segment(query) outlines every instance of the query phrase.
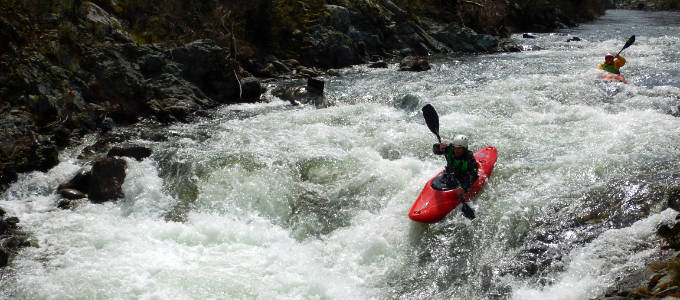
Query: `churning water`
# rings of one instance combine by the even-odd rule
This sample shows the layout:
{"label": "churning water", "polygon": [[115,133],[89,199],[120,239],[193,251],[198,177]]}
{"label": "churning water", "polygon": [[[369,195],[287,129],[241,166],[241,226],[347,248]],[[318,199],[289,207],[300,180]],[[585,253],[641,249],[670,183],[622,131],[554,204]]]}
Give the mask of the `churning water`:
{"label": "churning water", "polygon": [[[680,187],[680,119],[676,116],[680,97],[680,13],[623,11],[610,11],[598,21],[556,34],[538,34],[536,39],[514,38],[529,51],[475,56],[452,56],[431,58],[432,70],[418,73],[398,72],[396,64],[387,69],[371,69],[361,66],[341,71],[342,76],[327,78],[326,96],[336,105],[323,109],[293,106],[268,94],[266,103],[221,107],[216,118],[159,130],[146,125],[118,129],[120,134],[134,136],[134,143],[151,147],[155,155],[141,162],[129,160],[123,200],[102,204],[81,203],[73,210],[56,209],[56,186],[72,177],[85,163],[75,158],[83,145],[63,152],[60,165],[46,173],[26,174],[0,197],[0,206],[20,218],[23,229],[32,233],[40,247],[24,248],[1,275],[0,298],[21,299],[546,299],[582,299],[598,296],[619,277],[639,268],[662,253],[654,227],[675,217],[676,212],[667,208],[667,190]],[[472,150],[491,144],[499,149],[499,158],[489,183],[472,204],[478,217],[470,222],[456,209],[443,221],[428,226],[411,222],[406,214],[426,181],[444,167],[443,159],[430,153],[436,138],[425,125],[419,108],[430,102],[439,111],[441,135],[446,140],[459,133],[470,135]],[[630,84],[604,82],[595,68],[607,51],[617,52],[632,34],[637,42],[621,54],[629,61],[621,71]],[[573,35],[583,40],[566,42]]]}

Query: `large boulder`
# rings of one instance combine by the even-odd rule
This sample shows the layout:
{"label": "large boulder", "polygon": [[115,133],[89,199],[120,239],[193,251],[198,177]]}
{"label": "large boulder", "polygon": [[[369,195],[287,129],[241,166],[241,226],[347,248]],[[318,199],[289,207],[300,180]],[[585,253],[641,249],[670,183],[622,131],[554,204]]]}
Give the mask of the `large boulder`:
{"label": "large boulder", "polygon": [[89,184],[88,196],[90,200],[95,203],[99,203],[120,198],[124,196],[122,189],[122,185],[124,181],[126,174],[125,170],[126,166],[125,160],[117,158],[104,158],[98,160],[93,164],[90,177]]}

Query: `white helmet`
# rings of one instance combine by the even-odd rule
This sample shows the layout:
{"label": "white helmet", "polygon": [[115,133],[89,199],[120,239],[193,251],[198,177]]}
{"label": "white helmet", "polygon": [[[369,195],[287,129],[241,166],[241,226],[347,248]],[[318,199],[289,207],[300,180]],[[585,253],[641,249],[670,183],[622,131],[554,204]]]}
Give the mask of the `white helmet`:
{"label": "white helmet", "polygon": [[455,147],[463,147],[467,149],[468,147],[468,137],[464,135],[456,135],[453,140],[452,145]]}

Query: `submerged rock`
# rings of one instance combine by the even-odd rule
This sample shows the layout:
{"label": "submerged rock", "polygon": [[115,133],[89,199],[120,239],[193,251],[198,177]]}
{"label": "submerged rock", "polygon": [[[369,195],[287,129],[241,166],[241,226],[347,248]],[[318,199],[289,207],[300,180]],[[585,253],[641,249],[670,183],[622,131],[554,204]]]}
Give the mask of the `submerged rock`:
{"label": "submerged rock", "polygon": [[417,72],[429,70],[431,68],[426,58],[422,57],[408,56],[401,60],[399,67],[399,71],[413,71]]}

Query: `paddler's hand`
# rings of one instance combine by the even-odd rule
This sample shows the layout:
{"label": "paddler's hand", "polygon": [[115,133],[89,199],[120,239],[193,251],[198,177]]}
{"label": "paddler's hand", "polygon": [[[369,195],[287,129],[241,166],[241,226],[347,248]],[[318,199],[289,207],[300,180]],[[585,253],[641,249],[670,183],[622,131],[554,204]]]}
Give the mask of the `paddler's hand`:
{"label": "paddler's hand", "polygon": [[440,150],[444,150],[447,146],[446,144],[442,142],[442,143],[439,144],[439,146]]}

